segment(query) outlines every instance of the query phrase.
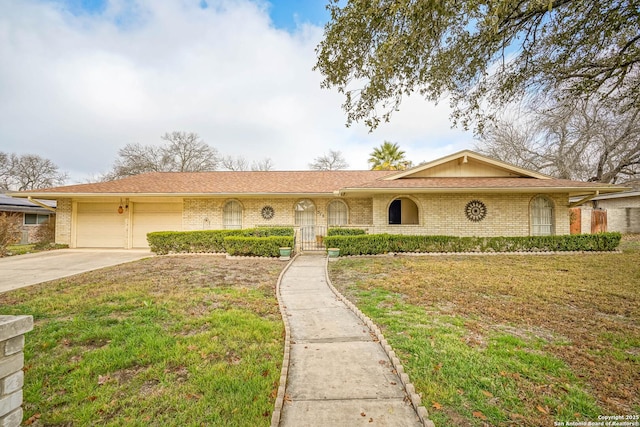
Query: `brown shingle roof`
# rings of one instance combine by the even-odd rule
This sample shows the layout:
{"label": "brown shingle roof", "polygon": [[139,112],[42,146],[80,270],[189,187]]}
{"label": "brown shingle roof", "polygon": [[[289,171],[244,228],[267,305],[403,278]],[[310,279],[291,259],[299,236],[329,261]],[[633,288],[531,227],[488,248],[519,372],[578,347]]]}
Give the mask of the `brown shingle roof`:
{"label": "brown shingle roof", "polygon": [[408,177],[392,180],[380,179],[396,172],[390,171],[270,171],[266,172],[232,171],[216,171],[214,172],[160,172],[148,173],[107,182],[74,185],[36,190],[15,194],[24,196],[31,195],[43,198],[52,198],[70,195],[82,196],[103,195],[198,195],[215,194],[238,195],[256,195],[265,194],[276,195],[331,194],[338,190],[343,194],[361,194],[381,192],[459,192],[472,190],[497,192],[544,191],[566,192],[573,195],[597,192],[606,193],[621,191],[625,188],[603,184],[557,179],[550,179],[499,177],[412,178]]}
{"label": "brown shingle roof", "polygon": [[392,172],[388,171],[270,171],[266,172],[256,171],[215,171],[213,172],[157,172],[147,173],[107,182],[74,185],[36,190],[32,193],[95,194],[199,194],[212,193],[235,194],[286,194],[331,193],[345,186],[350,187],[373,181]]}

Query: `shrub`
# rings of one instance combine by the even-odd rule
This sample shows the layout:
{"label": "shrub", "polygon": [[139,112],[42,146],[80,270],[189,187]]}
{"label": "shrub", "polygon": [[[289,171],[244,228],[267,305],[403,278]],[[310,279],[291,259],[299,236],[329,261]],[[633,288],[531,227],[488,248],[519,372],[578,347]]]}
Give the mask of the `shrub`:
{"label": "shrub", "polygon": [[327,230],[327,236],[347,236],[362,235],[366,234],[366,230],[355,228],[350,228],[332,227]]}
{"label": "shrub", "polygon": [[293,239],[294,231],[292,227],[264,227],[260,228],[231,230],[210,230],[188,231],[175,232],[175,231],[156,232],[148,233],[147,238],[151,251],[158,254],[179,253],[222,253],[227,252],[224,239],[231,236],[244,237],[253,237],[288,236]]}
{"label": "shrub", "polygon": [[324,240],[325,246],[329,248],[336,248],[340,249],[340,255],[365,255],[389,252],[389,235],[385,234],[375,234],[373,235],[336,236],[327,236]]}
{"label": "shrub", "polygon": [[294,243],[293,237],[287,236],[250,237],[238,236],[229,236],[224,238],[224,245],[228,254],[234,256],[253,256],[276,257],[280,256],[279,247],[292,247]]}
{"label": "shrub", "polygon": [[0,213],[0,257],[6,256],[7,246],[19,242],[20,238],[20,226],[17,216],[5,213]]}
{"label": "shrub", "polygon": [[147,239],[151,250],[157,254],[180,253],[210,253],[225,252],[224,245],[224,237],[235,235],[241,235],[242,230],[201,230],[202,231],[164,232],[153,232],[147,234]]}
{"label": "shrub", "polygon": [[471,237],[437,236],[395,235],[386,234],[342,236],[328,236],[324,239],[327,247],[340,248],[340,255],[361,255],[378,254],[392,252],[419,252],[423,253],[436,252],[514,252],[518,251],[535,252],[558,251],[611,251],[616,249],[621,239],[621,233],[601,233],[589,235],[536,236],[514,237]]}
{"label": "shrub", "polygon": [[258,237],[281,236],[294,236],[294,227],[277,226],[275,227],[260,227],[249,229],[239,230],[243,232],[242,235],[248,237]]}
{"label": "shrub", "polygon": [[46,250],[54,245],[55,237],[55,221],[53,216],[47,223],[39,225],[36,230],[35,234],[35,238],[36,244],[35,249],[42,250]]}

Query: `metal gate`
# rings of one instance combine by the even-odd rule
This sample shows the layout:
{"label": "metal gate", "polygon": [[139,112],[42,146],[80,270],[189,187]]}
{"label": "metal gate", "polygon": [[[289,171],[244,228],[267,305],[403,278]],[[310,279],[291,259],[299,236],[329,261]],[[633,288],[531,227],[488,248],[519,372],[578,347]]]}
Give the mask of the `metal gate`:
{"label": "metal gate", "polygon": [[326,226],[320,226],[310,225],[308,226],[300,226],[297,235],[297,245],[301,251],[325,250],[324,239],[327,230]]}

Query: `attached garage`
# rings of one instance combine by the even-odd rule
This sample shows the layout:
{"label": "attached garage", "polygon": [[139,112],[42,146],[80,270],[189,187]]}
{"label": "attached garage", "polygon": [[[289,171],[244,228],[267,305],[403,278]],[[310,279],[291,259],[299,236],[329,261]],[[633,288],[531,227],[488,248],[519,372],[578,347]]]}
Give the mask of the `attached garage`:
{"label": "attached garage", "polygon": [[142,203],[138,202],[133,204],[133,231],[132,248],[148,248],[148,243],[146,237],[147,233],[155,231],[177,231],[182,230],[182,203]]}
{"label": "attached garage", "polygon": [[148,243],[146,237],[147,233],[155,231],[175,231],[182,230],[182,202],[129,202],[122,213],[118,213],[118,203],[78,202],[76,213],[77,222],[76,229],[76,247],[81,248],[148,248]]}
{"label": "attached garage", "polygon": [[81,248],[89,248],[93,247],[106,248],[125,248],[127,237],[125,231],[125,215],[119,214],[115,208],[113,203],[99,203],[79,202],[77,206],[76,247]]}

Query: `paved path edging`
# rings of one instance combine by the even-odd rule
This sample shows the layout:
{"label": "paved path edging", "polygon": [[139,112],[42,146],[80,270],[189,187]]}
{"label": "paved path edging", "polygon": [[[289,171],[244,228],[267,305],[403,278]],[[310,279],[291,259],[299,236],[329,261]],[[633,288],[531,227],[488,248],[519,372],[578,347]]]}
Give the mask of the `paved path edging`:
{"label": "paved path edging", "polygon": [[[401,381],[410,400],[413,407],[422,423],[426,427],[435,427],[435,424],[429,419],[427,409],[422,405],[421,398],[416,392],[414,386],[411,382],[408,374],[404,372],[403,366],[390,345],[389,345],[381,331],[377,325],[334,287],[329,277],[328,268],[329,257],[327,257],[325,263],[325,278],[328,285],[335,295],[359,318],[363,321],[366,325],[375,335],[383,349],[389,358]],[[275,427],[272,422],[272,427]]]}
{"label": "paved path edging", "polygon": [[276,284],[276,294],[281,315],[285,330],[285,340],[283,352],[283,359],[279,384],[271,420],[271,427],[279,427],[281,416],[285,398],[286,388],[290,359],[291,342],[290,335],[290,326],[288,316],[280,294],[280,288],[282,280],[285,274],[299,254],[295,254],[289,261],[280,274]]}

